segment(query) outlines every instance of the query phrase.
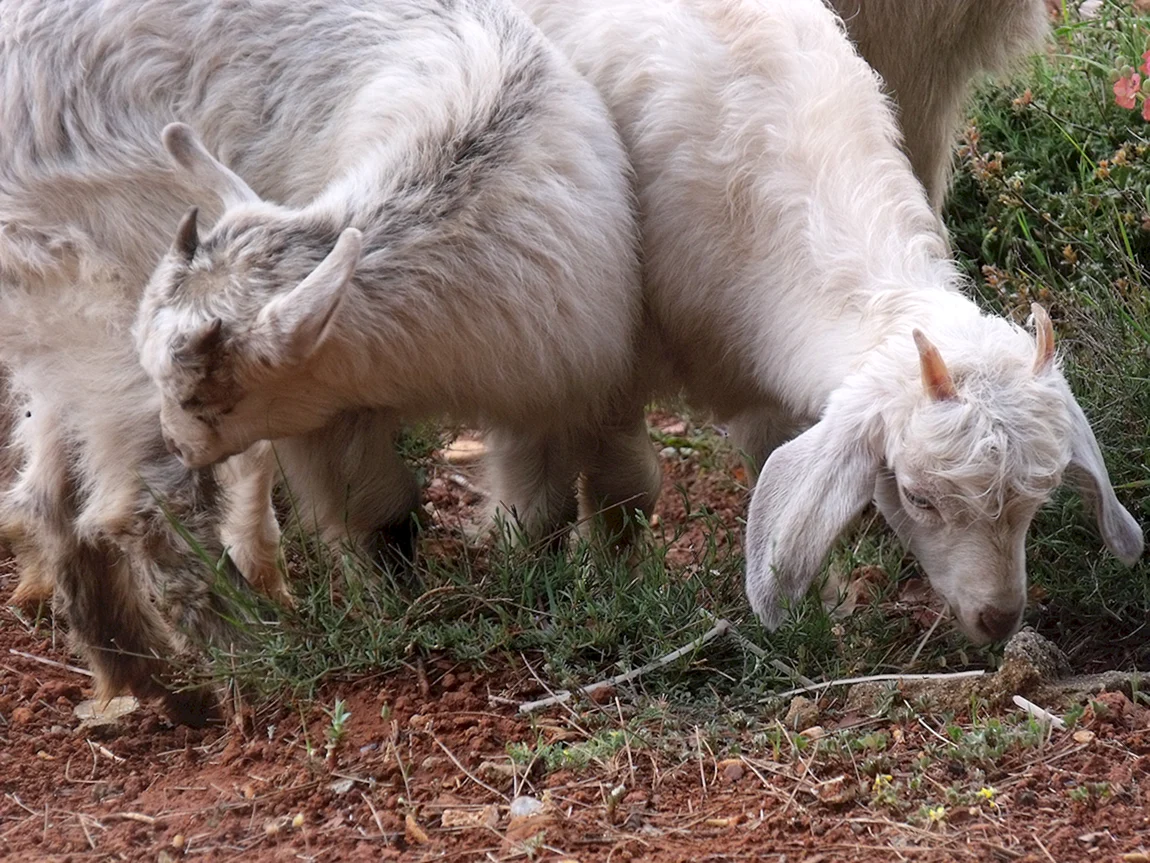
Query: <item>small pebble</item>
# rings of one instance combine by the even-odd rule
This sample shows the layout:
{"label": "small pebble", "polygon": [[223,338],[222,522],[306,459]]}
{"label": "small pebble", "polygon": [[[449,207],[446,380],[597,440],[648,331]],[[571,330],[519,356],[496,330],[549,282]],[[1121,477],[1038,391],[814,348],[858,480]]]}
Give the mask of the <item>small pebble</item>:
{"label": "small pebble", "polygon": [[542,812],[544,808],[543,803],[536,798],[529,796],[518,796],[512,800],[510,807],[510,816],[514,818],[517,817],[528,817]]}

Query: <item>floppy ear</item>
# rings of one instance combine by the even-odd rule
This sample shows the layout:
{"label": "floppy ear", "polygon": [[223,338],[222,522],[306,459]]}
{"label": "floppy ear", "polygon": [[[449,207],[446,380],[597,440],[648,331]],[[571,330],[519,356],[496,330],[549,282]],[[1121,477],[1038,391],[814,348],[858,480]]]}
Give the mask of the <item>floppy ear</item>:
{"label": "floppy ear", "polygon": [[1126,565],[1131,566],[1139,559],[1145,546],[1141,526],[1118,501],[1111,485],[1099,446],[1082,409],[1071,394],[1069,401],[1071,420],[1071,457],[1067,471],[1068,478],[1086,501],[1092,505],[1101,536],[1112,553]]}
{"label": "floppy ear", "polygon": [[330,331],[330,327],[360,259],[362,247],[362,234],[358,229],[348,228],[343,231],[331,252],[300,284],[288,293],[274,298],[259,313],[255,328],[272,338],[277,352],[282,353],[288,361],[296,362],[304,360],[319,347]]}
{"label": "floppy ear", "polygon": [[209,189],[219,196],[226,208],[236,204],[256,202],[260,200],[259,196],[236,174],[212,156],[191,128],[183,123],[171,123],[162,130],[163,145],[176,164],[190,174],[197,183]]}
{"label": "floppy ear", "polygon": [[746,589],[751,606],[767,628],[774,630],[782,621],[784,596],[793,601],[803,597],[819,573],[833,544],[873,497],[880,461],[859,422],[846,420],[844,407],[832,405],[819,423],[771,454],[758,478],[748,513],[745,545],[747,562]]}

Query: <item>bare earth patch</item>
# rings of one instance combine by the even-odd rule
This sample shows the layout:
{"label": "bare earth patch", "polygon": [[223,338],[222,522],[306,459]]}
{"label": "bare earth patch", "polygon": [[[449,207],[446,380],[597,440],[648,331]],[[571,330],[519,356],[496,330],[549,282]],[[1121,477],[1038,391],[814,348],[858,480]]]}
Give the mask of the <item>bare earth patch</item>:
{"label": "bare earth patch", "polygon": [[[949,717],[920,704],[910,691],[874,719],[840,697],[798,704],[773,724],[764,717],[716,742],[697,727],[667,721],[657,701],[611,692],[525,717],[516,705],[548,694],[518,656],[492,660],[486,672],[433,655],[396,673],[327,686],[314,705],[283,705],[261,714],[242,704],[227,726],[199,731],[173,727],[147,706],[108,724],[83,724],[74,708],[92,696],[89,677],[63,666],[76,664],[49,621],[34,622],[6,607],[0,613],[0,858],[7,860],[489,860],[666,861],[691,860],[842,861],[1150,861],[1150,711],[1120,692],[1103,693],[1064,732],[1029,728],[1015,710],[966,704]],[[704,542],[736,543],[745,496],[737,462],[727,454],[708,470],[703,456],[674,447],[663,459],[669,477],[657,527],[673,540],[672,561],[689,567]],[[479,503],[464,461],[437,469],[428,497],[439,514],[427,542],[449,554],[448,527],[473,517]],[[674,417],[655,415],[652,423],[672,438],[678,433]],[[0,578],[0,600],[7,604],[16,579],[9,571]],[[704,530],[705,520],[727,527],[716,536]]]}

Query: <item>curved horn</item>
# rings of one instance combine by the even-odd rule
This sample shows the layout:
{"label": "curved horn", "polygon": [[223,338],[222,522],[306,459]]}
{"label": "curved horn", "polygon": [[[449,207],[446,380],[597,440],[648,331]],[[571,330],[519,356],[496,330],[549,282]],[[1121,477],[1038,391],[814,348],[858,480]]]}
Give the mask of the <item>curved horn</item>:
{"label": "curved horn", "polygon": [[191,262],[199,246],[199,242],[197,224],[198,208],[193,205],[184,215],[178,225],[175,240],[173,244],[173,250],[186,262]]}
{"label": "curved horn", "polygon": [[1037,350],[1034,367],[1034,374],[1040,374],[1051,368],[1055,355],[1055,339],[1051,319],[1043,306],[1037,303],[1033,303],[1031,308],[1034,321],[1037,346]]}
{"label": "curved horn", "polygon": [[913,336],[919,355],[923,386],[932,399],[936,401],[956,400],[958,396],[953,380],[938,350],[919,329],[914,329]]}

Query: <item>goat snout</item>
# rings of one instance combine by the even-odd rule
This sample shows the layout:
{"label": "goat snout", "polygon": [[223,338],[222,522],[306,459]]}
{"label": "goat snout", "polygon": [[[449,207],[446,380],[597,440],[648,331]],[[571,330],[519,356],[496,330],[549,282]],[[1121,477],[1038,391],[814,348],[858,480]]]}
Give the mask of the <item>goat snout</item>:
{"label": "goat snout", "polygon": [[1009,609],[989,608],[980,612],[978,616],[978,625],[990,641],[999,641],[1004,640],[1013,634],[1021,624],[1022,609]]}

